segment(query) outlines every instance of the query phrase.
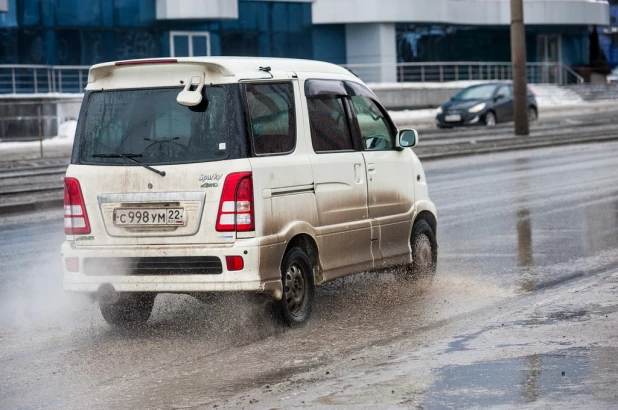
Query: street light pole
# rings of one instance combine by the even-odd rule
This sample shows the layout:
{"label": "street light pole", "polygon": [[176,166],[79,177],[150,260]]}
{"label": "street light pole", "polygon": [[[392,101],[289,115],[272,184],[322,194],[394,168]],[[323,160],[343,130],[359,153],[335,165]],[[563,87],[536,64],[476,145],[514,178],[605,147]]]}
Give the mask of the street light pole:
{"label": "street light pole", "polygon": [[513,75],[514,113],[514,121],[515,119],[514,132],[516,136],[525,136],[529,135],[528,113],[527,100],[526,65],[526,54],[525,33],[523,9],[523,0],[510,0],[511,12],[511,44]]}

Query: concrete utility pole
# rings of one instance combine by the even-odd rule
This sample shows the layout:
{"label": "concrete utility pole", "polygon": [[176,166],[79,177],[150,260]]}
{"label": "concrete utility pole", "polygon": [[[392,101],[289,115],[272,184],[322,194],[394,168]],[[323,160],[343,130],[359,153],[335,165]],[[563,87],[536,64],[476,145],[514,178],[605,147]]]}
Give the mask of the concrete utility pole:
{"label": "concrete utility pole", "polygon": [[523,0],[510,0],[511,12],[511,41],[513,80],[514,106],[514,121],[515,119],[514,132],[516,136],[525,136],[529,135],[529,128],[527,110],[527,92],[526,69],[526,54],[525,33],[523,7]]}

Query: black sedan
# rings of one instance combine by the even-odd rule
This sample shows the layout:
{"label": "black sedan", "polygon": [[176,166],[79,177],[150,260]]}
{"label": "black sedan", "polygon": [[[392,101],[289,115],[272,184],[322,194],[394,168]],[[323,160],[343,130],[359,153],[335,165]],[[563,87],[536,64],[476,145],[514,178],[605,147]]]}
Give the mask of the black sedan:
{"label": "black sedan", "polygon": [[[499,122],[510,121],[514,118],[513,94],[512,85],[503,83],[489,83],[480,85],[476,85],[463,89],[448,101],[437,109],[436,122],[437,127],[442,128],[457,126],[481,124],[488,126],[494,126]],[[538,107],[534,94],[528,88],[528,117],[530,121],[535,121],[538,117]]]}

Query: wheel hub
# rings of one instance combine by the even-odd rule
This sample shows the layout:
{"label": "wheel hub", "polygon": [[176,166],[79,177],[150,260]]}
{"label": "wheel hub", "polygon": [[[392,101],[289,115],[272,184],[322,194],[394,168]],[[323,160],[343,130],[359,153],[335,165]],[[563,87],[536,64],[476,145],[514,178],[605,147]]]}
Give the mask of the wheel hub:
{"label": "wheel hub", "polygon": [[285,292],[286,302],[291,313],[298,313],[302,311],[304,302],[305,301],[306,285],[301,268],[296,264],[292,264],[286,273],[285,288]]}
{"label": "wheel hub", "polygon": [[431,272],[434,264],[433,259],[432,244],[430,240],[427,235],[423,234],[417,237],[414,248],[414,262],[415,266],[420,273],[425,274]]}

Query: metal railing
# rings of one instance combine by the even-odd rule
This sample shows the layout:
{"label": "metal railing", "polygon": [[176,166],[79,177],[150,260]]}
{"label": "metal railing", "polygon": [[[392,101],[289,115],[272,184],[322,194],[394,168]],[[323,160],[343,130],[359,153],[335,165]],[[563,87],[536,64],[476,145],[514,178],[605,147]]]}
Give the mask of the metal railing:
{"label": "metal railing", "polygon": [[[349,64],[343,65],[367,82],[434,82],[488,80],[512,80],[512,64],[505,62],[413,62],[415,63],[371,64]],[[6,65],[0,65],[0,94],[76,93],[82,93],[87,83],[89,66]],[[579,84],[584,82],[584,78],[563,63],[527,63],[527,78],[529,83]]]}
{"label": "metal railing", "polygon": [[[381,63],[371,64],[345,64],[344,67],[349,69],[366,82],[437,82],[487,80],[512,80],[512,66],[510,62],[413,62],[407,63],[385,64]],[[579,84],[584,82],[584,78],[562,63],[526,63],[527,79],[529,83],[546,83],[563,85],[570,84]]]}
{"label": "metal railing", "polygon": [[83,93],[84,89],[87,84],[89,66],[57,66],[35,65],[0,65],[0,94],[23,94],[56,93]]}

